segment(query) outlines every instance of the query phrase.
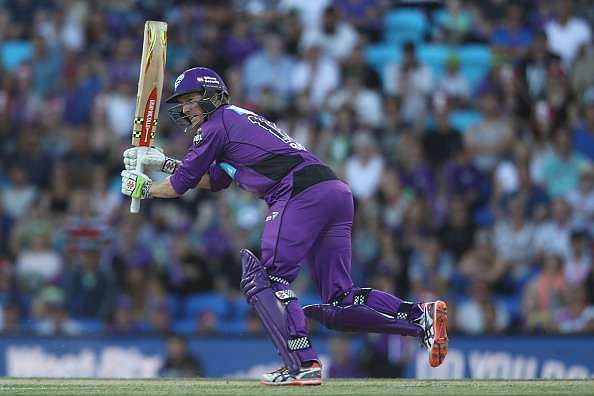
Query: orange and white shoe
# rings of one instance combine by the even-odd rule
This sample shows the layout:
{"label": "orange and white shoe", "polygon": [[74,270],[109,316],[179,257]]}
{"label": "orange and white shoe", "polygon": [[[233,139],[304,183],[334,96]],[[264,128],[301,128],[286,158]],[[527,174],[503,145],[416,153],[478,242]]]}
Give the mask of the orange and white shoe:
{"label": "orange and white shoe", "polygon": [[447,354],[448,350],[447,319],[447,305],[444,301],[438,300],[433,302],[418,304],[423,310],[423,314],[414,321],[423,327],[424,331],[420,339],[421,344],[429,351],[429,363],[431,367],[437,367],[442,364]]}
{"label": "orange and white shoe", "polygon": [[274,386],[286,386],[290,385],[297,386],[302,386],[321,385],[322,381],[321,366],[319,362],[314,362],[307,367],[302,367],[298,373],[294,374],[290,374],[287,368],[285,367],[280,368],[270,373],[264,374],[261,381],[262,384]]}

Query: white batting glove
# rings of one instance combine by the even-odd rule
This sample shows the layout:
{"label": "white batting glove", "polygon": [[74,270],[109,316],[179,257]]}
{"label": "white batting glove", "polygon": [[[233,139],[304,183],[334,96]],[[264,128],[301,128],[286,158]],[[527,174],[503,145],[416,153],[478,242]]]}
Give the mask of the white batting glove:
{"label": "white batting glove", "polygon": [[125,169],[129,171],[136,169],[138,154],[138,150],[146,150],[146,154],[142,155],[142,161],[143,171],[148,172],[161,171],[168,174],[173,174],[180,161],[165,156],[162,149],[154,147],[132,147],[124,151],[123,158]]}
{"label": "white batting glove", "polygon": [[134,170],[124,170],[121,172],[122,182],[121,192],[125,195],[129,196],[133,198],[141,199],[145,199],[150,198],[150,188],[152,184],[152,180],[148,176],[141,172]]}

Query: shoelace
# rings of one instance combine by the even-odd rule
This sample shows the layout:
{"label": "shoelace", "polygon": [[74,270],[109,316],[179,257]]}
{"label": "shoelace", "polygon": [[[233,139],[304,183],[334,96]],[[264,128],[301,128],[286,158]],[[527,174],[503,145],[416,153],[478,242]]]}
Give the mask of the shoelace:
{"label": "shoelace", "polygon": [[285,366],[283,366],[276,370],[271,372],[270,374],[274,374],[281,373],[284,371],[285,371],[289,369]]}

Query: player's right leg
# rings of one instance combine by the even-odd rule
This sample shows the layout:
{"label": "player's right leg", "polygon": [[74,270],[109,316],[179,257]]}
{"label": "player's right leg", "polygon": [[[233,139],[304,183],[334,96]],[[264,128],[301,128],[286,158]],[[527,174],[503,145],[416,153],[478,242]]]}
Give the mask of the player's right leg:
{"label": "player's right leg", "polygon": [[416,303],[405,301],[391,294],[370,288],[355,288],[351,276],[351,236],[353,213],[352,197],[347,185],[336,185],[334,190],[329,192],[325,200],[327,207],[321,209],[328,213],[332,213],[334,217],[329,225],[323,229],[308,255],[308,262],[311,272],[324,304],[315,304],[304,307],[305,315],[323,324],[328,328],[339,331],[389,333],[418,337],[422,345],[429,349],[429,364],[434,367],[441,364],[447,353],[447,306],[442,300],[431,303]]}

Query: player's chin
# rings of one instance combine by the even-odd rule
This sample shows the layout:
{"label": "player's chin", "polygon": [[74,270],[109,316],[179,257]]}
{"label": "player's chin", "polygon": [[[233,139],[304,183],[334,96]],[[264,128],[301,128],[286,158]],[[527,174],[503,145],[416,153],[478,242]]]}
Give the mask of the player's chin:
{"label": "player's chin", "polygon": [[201,115],[196,115],[192,117],[191,117],[189,121],[190,121],[190,125],[189,125],[185,128],[185,132],[188,133],[196,133],[196,132],[200,126],[204,121],[204,117]]}

